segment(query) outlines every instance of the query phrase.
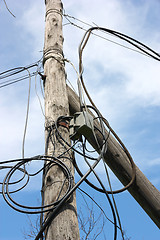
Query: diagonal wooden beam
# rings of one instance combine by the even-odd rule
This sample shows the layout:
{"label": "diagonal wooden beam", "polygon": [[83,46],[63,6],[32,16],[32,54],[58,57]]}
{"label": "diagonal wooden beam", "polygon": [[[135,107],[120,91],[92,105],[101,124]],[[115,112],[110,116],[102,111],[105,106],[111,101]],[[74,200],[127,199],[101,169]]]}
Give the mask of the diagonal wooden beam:
{"label": "diagonal wooden beam", "polygon": [[[138,168],[136,165],[136,179],[133,185],[130,186],[128,190],[130,194],[131,194],[144,210],[157,226],[159,229],[160,227],[160,193]],[[124,186],[126,186],[130,181],[132,177],[132,168],[127,156],[119,144],[111,134],[108,139],[108,149],[104,157],[105,157],[105,161],[110,168]],[[68,96],[69,102],[70,114],[74,114],[76,112],[80,111],[79,98],[77,94],[68,86],[67,87]],[[103,140],[101,135],[97,133],[97,137],[99,144],[100,142],[101,145]],[[90,142],[93,147],[96,148],[96,143],[94,139],[91,139]],[[107,129],[106,132],[107,134]]]}

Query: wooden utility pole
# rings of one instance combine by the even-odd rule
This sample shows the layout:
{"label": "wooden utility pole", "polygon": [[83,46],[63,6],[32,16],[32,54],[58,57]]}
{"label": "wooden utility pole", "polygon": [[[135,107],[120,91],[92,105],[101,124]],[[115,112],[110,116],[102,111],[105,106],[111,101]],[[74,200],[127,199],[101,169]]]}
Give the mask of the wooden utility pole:
{"label": "wooden utility pole", "polygon": [[[63,57],[63,46],[62,23],[62,5],[61,0],[45,0],[46,8],[46,24],[44,50],[44,74],[47,76],[44,82],[45,98],[46,133],[46,139],[47,141],[48,131],[51,127],[54,135],[54,124],[59,116],[67,116],[76,112],[80,111],[79,102],[79,98],[70,88],[66,89],[66,78]],[[45,233],[45,240],[80,240],[76,208],[76,199],[75,192],[70,200],[63,205],[58,213]],[[136,166],[136,179],[133,185],[128,190],[159,228],[160,228],[160,193],[149,181]],[[104,157],[106,162],[124,186],[132,179],[132,169],[125,153],[115,139],[111,136],[108,137],[108,149]],[[44,180],[44,204],[46,205],[50,204],[56,200],[63,183],[65,183],[65,177],[62,171],[58,166],[54,165],[48,172]],[[58,156],[65,151],[64,147],[57,141],[55,136],[54,141],[54,156]],[[67,142],[69,142],[69,134],[67,129],[61,126],[59,128],[60,133]],[[47,155],[53,155],[53,139],[47,143]],[[61,159],[71,170],[73,177],[74,175],[74,169],[72,163],[65,158]],[[97,134],[97,138],[99,143],[103,142],[102,136]],[[96,143],[94,138],[90,142],[95,149],[96,147]]]}
{"label": "wooden utility pole", "polygon": [[[44,73],[46,77],[44,82],[45,100],[45,105],[46,129],[52,128],[53,130],[52,134],[54,134],[54,124],[58,117],[63,116],[69,116],[69,110],[68,97],[66,87],[66,77],[63,58],[63,46],[62,23],[62,18],[63,6],[61,0],[45,0],[46,8],[46,27],[45,31],[44,54]],[[74,192],[72,197],[63,205],[58,213],[45,233],[45,239],[48,240],[80,240],[79,233],[76,206],[76,197]],[[48,172],[45,178],[44,183],[44,204],[47,205],[57,200],[61,190],[61,195],[63,195],[65,191],[61,189],[63,184],[65,190],[65,177],[63,171],[58,166],[54,165]],[[57,140],[55,136],[47,145],[47,155],[52,155],[54,150],[54,156],[58,156],[63,153],[66,149]],[[67,142],[70,143],[68,130],[65,127],[61,126],[58,128],[60,133]],[[66,160],[66,156],[60,160],[67,165],[67,166],[71,171],[74,177],[74,169],[70,160]],[[48,135],[48,130],[46,130],[46,140]]]}
{"label": "wooden utility pole", "polygon": [[[160,230],[160,193],[136,166],[136,178],[134,184],[130,186],[128,190],[130,193],[145,211],[157,226]],[[110,135],[108,139],[108,149],[104,156],[104,159],[107,164],[121,182],[125,187],[129,183],[132,177],[132,172],[131,165],[125,152],[112,135]],[[79,102],[79,97],[68,87],[67,87],[69,103],[70,111],[73,114],[80,111]],[[104,144],[103,143],[103,139],[102,135],[96,132],[96,136],[100,145]],[[96,150],[97,144],[94,138],[89,140],[91,144]],[[108,136],[108,133],[106,129],[106,136]],[[99,123],[94,123],[97,124],[97,128]],[[100,125],[99,128],[100,130]]]}

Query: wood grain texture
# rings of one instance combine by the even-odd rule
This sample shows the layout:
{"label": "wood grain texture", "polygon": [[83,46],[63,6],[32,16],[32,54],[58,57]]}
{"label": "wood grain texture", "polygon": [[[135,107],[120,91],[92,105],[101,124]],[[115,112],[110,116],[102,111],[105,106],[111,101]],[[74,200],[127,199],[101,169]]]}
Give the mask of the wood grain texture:
{"label": "wood grain texture", "polygon": [[[46,0],[46,26],[45,30],[44,53],[44,74],[46,75],[46,79],[44,83],[45,99],[45,113],[46,121],[45,123],[47,127],[55,122],[59,116],[69,116],[69,110],[68,97],[66,87],[66,76],[64,67],[63,56],[63,46],[62,23],[62,4],[60,0]],[[76,205],[76,197],[75,192],[72,197],[65,203],[58,214],[54,219],[45,234],[45,240],[63,240],[80,239],[79,234]],[[60,195],[60,198],[64,194],[69,182],[65,181],[65,175],[61,168],[56,165],[54,165],[48,172],[45,178],[44,191],[44,201],[45,205],[49,204],[56,201],[57,197],[60,192],[61,187],[64,183],[63,189]],[[66,149],[55,139],[55,150],[54,155],[57,156],[64,152]],[[65,140],[69,142],[69,134],[67,130],[63,127],[59,127],[59,130]],[[74,177],[74,170],[73,166],[71,162],[65,158],[60,158],[68,167],[71,171]],[[53,145],[50,140],[47,151],[47,155],[52,155],[53,151]],[[46,130],[46,139],[48,134]]]}
{"label": "wood grain texture", "polygon": [[[134,183],[128,190],[130,193],[140,205],[144,210],[157,226],[159,229],[160,227],[160,193],[138,168],[136,165],[136,179]],[[108,149],[106,153],[105,154],[105,161],[110,168],[124,186],[128,184],[131,179],[132,175],[132,169],[127,157],[125,153],[119,144],[111,134],[108,139]],[[69,101],[70,113],[73,114],[76,112],[80,111],[79,99],[75,92],[68,86],[67,85],[68,97]],[[97,138],[99,143],[102,144],[102,140],[103,140],[101,135],[97,133]],[[96,149],[96,143],[94,139],[90,139],[90,142],[92,146]],[[106,134],[108,134],[107,130],[106,129]]]}

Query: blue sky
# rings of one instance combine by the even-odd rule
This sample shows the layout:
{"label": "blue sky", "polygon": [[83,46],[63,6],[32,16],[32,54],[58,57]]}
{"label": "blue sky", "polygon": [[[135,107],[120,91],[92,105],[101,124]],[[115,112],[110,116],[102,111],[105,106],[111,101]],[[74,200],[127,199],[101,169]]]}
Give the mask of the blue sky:
{"label": "blue sky", "polygon": [[[160,178],[159,174],[160,168],[160,83],[159,79],[160,73],[159,63],[136,52],[126,49],[108,41],[93,36],[89,41],[84,53],[83,61],[84,67],[84,78],[88,89],[97,106],[123,141],[129,150],[137,166],[156,187],[160,190]],[[155,51],[160,52],[160,33],[159,29],[160,15],[160,1],[156,0],[127,1],[117,0],[108,1],[102,0],[97,1],[93,0],[63,0],[65,12],[90,24],[95,24],[124,33],[140,41],[154,49]],[[6,9],[3,1],[1,1],[0,14],[0,28],[1,32],[0,43],[0,72],[19,66],[25,66],[38,60],[42,57],[45,22],[44,18],[45,10],[44,1],[37,0],[33,1],[29,0],[16,1],[7,0],[8,7],[17,17],[13,18]],[[22,145],[28,93],[28,80],[0,89],[0,109],[1,113],[0,124],[0,161],[17,158],[21,158]],[[134,240],[158,240],[160,236],[159,230],[128,192],[115,196],[123,225],[128,237]],[[25,148],[25,156],[28,157],[44,153],[44,118],[35,92],[34,79],[32,79],[30,110]],[[0,210],[1,216],[0,239],[7,240],[18,240],[23,239],[23,229],[29,229],[27,216],[16,212],[8,206],[0,195]],[[70,25],[65,25],[63,30],[64,34],[64,55],[78,68],[78,47],[84,33],[83,31]],[[39,180],[22,194],[17,196],[18,200],[25,199],[37,203],[40,195],[35,195],[40,187]],[[71,66],[66,64],[67,77],[76,89],[76,74]],[[93,195],[100,204],[106,208],[106,199],[88,189],[89,193]],[[112,239],[112,229],[107,221],[105,225],[106,233],[110,236],[106,239]],[[113,188],[118,188],[119,184],[115,177],[111,175]],[[105,34],[107,39],[126,45],[117,39]],[[81,195],[77,193],[77,203],[80,208]],[[103,179],[104,175],[100,167],[96,170]],[[84,23],[74,22],[84,28],[88,28]],[[39,84],[38,92],[42,100]],[[0,173],[2,179],[4,174]],[[102,235],[100,239],[106,238]]]}

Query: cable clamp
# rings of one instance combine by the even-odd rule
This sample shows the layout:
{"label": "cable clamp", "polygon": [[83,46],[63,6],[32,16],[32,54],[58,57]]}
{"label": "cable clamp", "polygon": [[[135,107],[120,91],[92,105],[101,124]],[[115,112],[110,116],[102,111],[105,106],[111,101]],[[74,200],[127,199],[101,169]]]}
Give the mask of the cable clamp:
{"label": "cable clamp", "polygon": [[69,125],[68,121],[67,121],[63,119],[58,122],[58,126],[61,126],[65,128],[69,131]]}
{"label": "cable clamp", "polygon": [[51,122],[46,122],[45,126],[45,130],[48,131],[52,129],[52,130],[55,129],[55,122],[53,121],[49,121]]}
{"label": "cable clamp", "polygon": [[40,72],[38,72],[38,73],[43,81],[47,80],[46,79],[46,75],[44,75]]}
{"label": "cable clamp", "polygon": [[58,47],[51,47],[44,49],[43,54],[43,67],[45,63],[48,59],[52,58],[59,62],[60,64],[64,66],[65,62],[64,64],[64,56],[63,51],[60,47],[56,46]]}

